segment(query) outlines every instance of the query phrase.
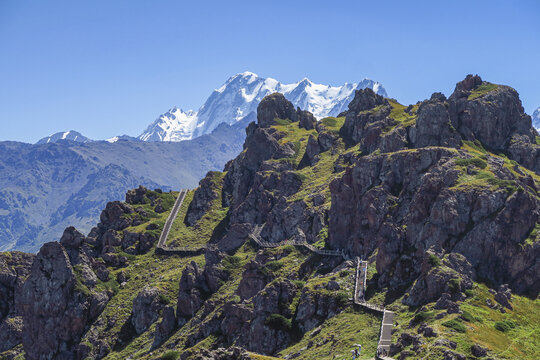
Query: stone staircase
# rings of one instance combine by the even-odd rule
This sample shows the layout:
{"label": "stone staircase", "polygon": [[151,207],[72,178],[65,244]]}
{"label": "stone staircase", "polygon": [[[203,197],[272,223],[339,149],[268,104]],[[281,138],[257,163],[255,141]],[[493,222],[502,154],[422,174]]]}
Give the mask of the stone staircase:
{"label": "stone staircase", "polygon": [[[384,354],[389,354],[390,350],[394,312],[387,310],[383,307],[366,302],[365,297],[367,274],[367,261],[363,261],[357,257],[356,260],[356,266],[355,287],[353,299],[354,303],[378,314],[382,316],[379,342],[377,348],[376,359],[387,360],[394,360]],[[249,236],[255,243],[264,248],[272,248],[287,245],[303,246],[309,250],[320,255],[341,256],[346,259],[348,259],[344,250],[322,250],[316,248],[304,241],[299,241],[294,239],[290,240],[286,240],[279,242],[269,242],[263,241],[260,237],[264,225],[256,225],[253,231]]]}
{"label": "stone staircase", "polygon": [[179,194],[171,211],[166,221],[158,242],[157,248],[166,249],[166,241],[168,237],[170,231],[175,218],[176,218],[183,202],[188,190],[182,189]]}
{"label": "stone staircase", "polygon": [[159,239],[156,251],[158,254],[162,254],[188,256],[194,256],[202,254],[207,250],[215,249],[215,245],[204,245],[197,247],[176,247],[172,248],[167,246],[166,243],[167,240],[174,221],[178,215],[178,213],[184,201],[187,194],[188,190],[182,189],[179,194],[171,211],[167,219]]}
{"label": "stone staircase", "polygon": [[356,275],[354,299],[354,303],[367,309],[382,315],[380,335],[377,350],[376,359],[383,359],[392,360],[392,358],[382,355],[384,353],[389,354],[390,350],[394,312],[387,310],[383,307],[366,302],[365,297],[367,274],[367,261],[363,261],[357,257],[356,260]]}

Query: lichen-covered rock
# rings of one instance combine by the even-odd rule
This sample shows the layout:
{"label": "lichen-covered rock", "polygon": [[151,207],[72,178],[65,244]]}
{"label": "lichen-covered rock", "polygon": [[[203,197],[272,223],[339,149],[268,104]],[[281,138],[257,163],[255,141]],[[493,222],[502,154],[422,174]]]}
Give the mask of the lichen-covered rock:
{"label": "lichen-covered rock", "polygon": [[335,297],[314,292],[309,291],[308,289],[304,289],[302,292],[295,317],[295,321],[296,321],[300,330],[304,333],[322,324],[325,320],[338,314],[342,309],[342,305],[339,304]]}
{"label": "lichen-covered rock", "polygon": [[177,304],[177,314],[179,325],[183,325],[185,321],[193,316],[201,307],[204,301],[205,294],[209,290],[204,280],[203,269],[200,269],[196,262],[192,262],[187,265],[183,271],[181,276]]}
{"label": "lichen-covered rock", "polygon": [[69,248],[78,248],[83,244],[85,240],[85,236],[80,232],[73,227],[72,226],[65,229],[63,234],[60,240],[60,242],[64,247]]}
{"label": "lichen-covered rock", "polygon": [[133,307],[131,321],[137,334],[141,334],[148,329],[150,325],[157,321],[160,312],[164,306],[163,302],[161,301],[159,289],[152,287],[144,287],[133,300]]}
{"label": "lichen-covered rock", "polygon": [[125,198],[125,202],[132,205],[140,204],[144,204],[145,198],[145,196],[148,191],[148,189],[141,185],[136,189],[131,189],[127,191]]}
{"label": "lichen-covered rock", "polygon": [[22,338],[23,326],[23,319],[19,316],[10,316],[0,321],[0,353],[1,353],[10,349],[21,343]]}
{"label": "lichen-covered rock", "polygon": [[210,209],[212,202],[219,197],[219,190],[222,186],[221,176],[219,178],[219,173],[211,171],[199,182],[199,186],[195,192],[192,200],[188,208],[185,220],[186,225],[192,226]]}
{"label": "lichen-covered rock", "polygon": [[166,306],[163,310],[162,315],[162,321],[156,326],[155,339],[155,344],[158,345],[162,343],[172,332],[176,327],[176,322],[175,311],[174,307],[170,306]]}
{"label": "lichen-covered rock", "polygon": [[416,124],[409,131],[409,137],[414,147],[437,146],[441,146],[459,148],[461,145],[461,137],[452,125],[448,108],[448,104],[444,95],[435,92],[430,99],[421,103],[418,109]]}
{"label": "lichen-covered rock", "polygon": [[259,104],[257,108],[257,117],[258,123],[261,128],[267,128],[274,124],[275,124],[274,119],[288,119],[294,122],[298,120],[298,116],[295,107],[280,93],[274,93],[264,97]]}
{"label": "lichen-covered rock", "polygon": [[494,297],[495,301],[496,301],[503,306],[511,310],[513,310],[513,306],[509,303],[512,298],[512,294],[507,284],[503,284],[498,288],[497,292]]}

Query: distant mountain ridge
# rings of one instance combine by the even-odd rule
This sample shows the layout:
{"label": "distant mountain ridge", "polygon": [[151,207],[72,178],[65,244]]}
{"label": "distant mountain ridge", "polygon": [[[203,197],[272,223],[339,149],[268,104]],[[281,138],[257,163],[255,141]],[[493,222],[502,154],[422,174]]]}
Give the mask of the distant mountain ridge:
{"label": "distant mountain ridge", "polygon": [[532,119],[532,123],[536,130],[540,131],[540,107],[539,107],[533,112]]}
{"label": "distant mountain ridge", "polygon": [[231,77],[219,88],[213,91],[202,107],[197,111],[184,111],[178,107],[174,107],[154,121],[138,138],[144,141],[180,141],[194,138],[209,133],[221,123],[232,124],[255,112],[258,104],[263,97],[274,92],[281,92],[293,105],[312,112],[318,119],[328,116],[335,116],[346,109],[353,97],[355,90],[370,88],[380,95],[387,97],[386,89],[380,83],[369,79],[365,79],[357,83],[347,83],[341,86],[333,86],[316,84],[306,78],[296,83],[290,84],[284,84],[272,78],[264,78],[250,72],[244,72]]}
{"label": "distant mountain ridge", "polygon": [[186,187],[195,187],[200,179],[209,171],[222,169],[225,163],[236,156],[241,150],[245,135],[244,128],[253,118],[249,118],[232,126],[222,124],[211,133],[193,140],[178,142],[148,142],[119,139],[85,142],[59,137],[51,137],[51,141],[33,145],[24,143],[6,141],[0,143],[0,251],[17,250],[32,252],[37,251],[45,241],[57,240],[67,226],[74,225],[86,233],[98,221],[100,213],[108,201],[122,200],[127,189],[142,185],[152,188],[160,188],[165,191]]}

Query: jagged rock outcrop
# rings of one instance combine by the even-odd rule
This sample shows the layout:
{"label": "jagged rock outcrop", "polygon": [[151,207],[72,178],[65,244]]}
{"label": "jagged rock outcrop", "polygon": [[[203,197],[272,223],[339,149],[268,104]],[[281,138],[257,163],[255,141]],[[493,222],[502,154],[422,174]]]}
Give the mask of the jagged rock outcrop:
{"label": "jagged rock outcrop", "polygon": [[301,295],[298,306],[295,320],[298,324],[299,329],[304,333],[305,333],[318,326],[327,319],[334,316],[339,313],[343,305],[338,303],[335,297],[312,292],[304,290]]}
{"label": "jagged rock outcrop", "polygon": [[414,147],[437,146],[441,146],[457,148],[461,147],[461,137],[452,125],[448,108],[448,102],[444,95],[440,93],[434,93],[429,100],[423,102],[418,106],[416,124],[409,129],[408,134],[411,143]]}
{"label": "jagged rock outcrop", "polygon": [[463,255],[456,253],[450,253],[441,265],[432,265],[428,262],[435,257],[438,259],[435,254],[426,253],[422,266],[421,272],[416,281],[405,296],[403,302],[408,305],[413,306],[421,305],[430,302],[437,301],[435,307],[439,309],[451,307],[453,301],[461,300],[465,297],[461,294],[466,290],[472,288],[473,282],[472,278],[475,274],[474,270],[471,265]]}
{"label": "jagged rock outcrop", "polygon": [[259,104],[257,108],[257,119],[258,123],[261,128],[267,128],[274,124],[274,119],[288,119],[294,122],[298,121],[298,115],[296,110],[290,101],[289,101],[280,93],[274,93],[264,97]]}
{"label": "jagged rock outcrop", "polygon": [[162,312],[162,321],[156,326],[155,341],[155,345],[160,345],[173,331],[176,327],[176,320],[175,311],[174,307],[170,306],[166,306]]}
{"label": "jagged rock outcrop", "polygon": [[296,112],[297,112],[298,119],[299,123],[299,127],[304,129],[309,130],[315,129],[317,122],[317,120],[313,114],[308,111],[297,108]]}
{"label": "jagged rock outcrop", "polygon": [[152,287],[144,287],[133,300],[133,307],[131,321],[137,334],[140,334],[147,330],[151,324],[158,320],[160,312],[163,309],[164,305],[161,298],[159,289]]}
{"label": "jagged rock outcrop", "polygon": [[121,244],[122,248],[126,253],[135,255],[138,254],[143,254],[149,251],[157,242],[158,238],[155,234],[147,232],[144,233],[124,231]]}
{"label": "jagged rock outcrop", "polygon": [[227,280],[228,274],[222,269],[218,265],[221,260],[222,255],[216,252],[208,251],[205,255],[206,262],[204,268],[200,268],[198,264],[193,261],[184,268],[180,280],[176,311],[179,326],[183,325],[186,321],[194,316],[198,312],[209,295],[217,291],[223,281]]}
{"label": "jagged rock outcrop", "polygon": [[[245,150],[237,158],[227,165],[223,188],[223,201],[225,205],[230,206],[230,228],[244,224],[267,223],[262,236],[271,241],[279,241],[293,236],[299,227],[305,234],[309,242],[315,241],[317,234],[325,226],[325,212],[319,208],[307,206],[304,201],[288,202],[286,198],[299,190],[302,180],[295,171],[295,167],[291,162],[283,161],[269,161],[267,160],[286,159],[299,155],[291,142],[280,143],[280,139],[286,135],[273,128],[267,127],[274,123],[268,119],[278,118],[298,121],[298,114],[291,104],[285,104],[287,100],[278,95],[274,94],[261,102],[262,109],[258,125],[250,125],[246,131],[248,135],[244,146]],[[327,136],[324,140],[325,147],[333,141]],[[302,113],[300,117],[310,117],[306,113]],[[257,191],[248,191],[255,188]]]}
{"label": "jagged rock outcrop", "polygon": [[189,205],[185,220],[186,225],[190,226],[194,226],[197,221],[208,211],[211,206],[212,202],[218,198],[220,194],[219,190],[222,186],[222,182],[218,172],[210,172],[199,182],[199,186],[194,194],[193,199]]}
{"label": "jagged rock outcrop", "polygon": [[264,266],[260,259],[255,259],[255,260],[247,264],[243,272],[242,276],[241,281],[236,291],[242,300],[251,298],[264,288],[272,279],[271,275],[263,271]]}
{"label": "jagged rock outcrop", "polygon": [[182,273],[182,276],[180,280],[179,292],[177,304],[177,313],[179,325],[183,325],[187,319],[191,318],[201,307],[204,301],[205,295],[208,291],[204,278],[203,269],[200,269],[196,262],[192,262],[186,266]]}
{"label": "jagged rock outcrop", "polygon": [[292,314],[283,311],[292,301],[297,291],[297,287],[289,281],[282,281],[264,286],[257,291],[252,300],[253,309],[243,304],[229,303],[225,305],[225,316],[221,323],[221,331],[227,335],[227,342],[236,344],[250,350],[267,354],[271,354],[287,346],[291,339],[290,330],[278,324],[271,321],[272,316],[279,314],[285,318],[290,318]]}
{"label": "jagged rock outcrop", "polygon": [[59,243],[53,242],[44,245],[37,255],[28,278],[23,285],[18,301],[25,326],[23,332],[23,343],[27,359],[73,359],[80,339],[87,327],[102,311],[108,300],[107,293],[95,290],[97,279],[86,260],[84,254],[74,254],[70,257],[67,250]]}
{"label": "jagged rock outcrop", "polygon": [[140,185],[137,189],[133,189],[129,190],[126,192],[125,201],[126,203],[134,205],[139,204],[143,204],[145,199],[145,196],[148,190],[148,189]]}
{"label": "jagged rock outcrop", "polygon": [[[346,116],[344,124],[340,131],[340,135],[346,140],[349,145],[360,144],[360,150],[365,153],[370,153],[378,149],[383,152],[396,151],[405,147],[406,143],[406,134],[403,128],[395,127],[396,121],[389,116],[392,110],[388,100],[379,95],[375,94],[371,89],[363,89],[356,91],[353,101],[349,105],[349,109]],[[393,130],[387,131],[393,127]]]}
{"label": "jagged rock outcrop", "polygon": [[[540,250],[538,243],[534,244],[530,250],[524,252],[517,244],[525,240],[538,220],[540,208],[537,197],[524,190],[530,188],[522,178],[514,178],[516,189],[471,187],[456,187],[460,172],[456,169],[454,159],[457,154],[447,149],[422,148],[415,151],[398,152],[393,154],[359,157],[354,165],[346,170],[345,175],[331,184],[332,201],[329,240],[333,247],[349,249],[353,253],[365,256],[378,247],[377,270],[381,275],[380,282],[401,283],[413,280],[420,274],[425,252],[429,249],[440,255],[451,252],[462,253],[475,270],[475,274],[497,283],[510,282],[515,289],[533,289],[540,280],[534,274],[538,269],[535,258]],[[505,178],[510,174],[500,167],[501,177]]]}
{"label": "jagged rock outcrop", "polygon": [[487,354],[487,349],[477,344],[471,346],[471,352],[476,358],[485,357]]}
{"label": "jagged rock outcrop", "polygon": [[19,295],[23,284],[30,271],[35,255],[18,252],[12,252],[8,253],[0,253],[0,352],[8,350],[21,343],[22,337],[23,324],[17,304],[16,299]]}
{"label": "jagged rock outcrop", "polygon": [[[539,279],[533,274],[540,269],[535,261],[540,251],[537,241],[527,251],[516,245],[525,241],[539,219],[540,210],[535,183],[524,176],[517,176],[496,159],[485,156],[493,175],[485,187],[460,185],[461,170],[456,167],[456,160],[465,156],[448,148],[460,146],[461,140],[478,141],[493,149],[505,149],[512,135],[531,136],[530,119],[524,114],[517,94],[513,89],[482,82],[480,78],[470,76],[456,86],[456,90],[447,103],[442,95],[436,94],[429,100],[420,104],[415,125],[409,128],[410,143],[418,149],[368,156],[358,156],[342,177],[331,184],[332,206],[330,213],[330,243],[336,248],[347,248],[353,253],[366,256],[379,247],[377,268],[381,276],[379,282],[397,285],[417,278],[420,274],[426,251],[430,250],[440,256],[454,252],[463,255],[472,266],[472,278],[479,276],[499,284],[508,282],[512,288],[522,292],[538,287]],[[375,114],[362,112],[353,118],[354,111],[350,111],[342,130],[362,147],[370,136],[356,124],[375,124],[378,120],[374,119],[387,105],[372,95],[357,93],[358,101],[367,104],[360,109],[380,104]],[[446,290],[437,284],[449,280],[447,273],[436,269],[421,276],[420,289],[433,288],[432,292],[419,301],[435,300]],[[466,171],[473,177],[486,166],[479,162],[480,169],[470,165]],[[383,143],[379,140],[378,148],[384,153]],[[429,148],[434,145],[440,145],[446,148]],[[368,122],[360,121],[371,116]]]}
{"label": "jagged rock outcrop", "polygon": [[23,326],[24,326],[23,322],[22,317],[18,316],[11,316],[4,319],[0,324],[0,353],[11,349],[20,344],[22,340]]}
{"label": "jagged rock outcrop", "polygon": [[241,203],[247,194],[253,183],[253,177],[265,160],[292,157],[295,153],[291,143],[280,145],[275,129],[261,127],[253,128],[252,134],[249,134],[244,145],[245,150],[233,161],[227,164],[226,168],[227,172],[224,179],[223,193],[224,203],[228,206],[236,207]]}
{"label": "jagged rock outcrop", "polygon": [[536,140],[530,116],[525,114],[518,94],[515,90],[507,86],[490,84],[485,82],[478,76],[469,75],[466,79],[456,85],[456,89],[449,99],[449,113],[453,123],[464,140],[478,140],[492,150],[505,150],[514,135],[526,135],[532,143]]}

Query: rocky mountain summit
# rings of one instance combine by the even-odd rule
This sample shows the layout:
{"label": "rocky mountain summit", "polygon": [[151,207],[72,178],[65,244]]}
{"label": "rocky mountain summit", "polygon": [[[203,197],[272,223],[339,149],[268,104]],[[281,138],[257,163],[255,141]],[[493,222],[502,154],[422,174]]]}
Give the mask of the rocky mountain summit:
{"label": "rocky mountain summit", "polygon": [[[0,282],[9,301],[0,304],[3,326],[9,326],[9,344],[0,355],[7,359],[25,354],[27,359],[114,359],[118,358],[161,359],[264,359],[263,355],[286,359],[321,359],[346,358],[355,344],[362,344],[362,358],[373,358],[378,345],[380,320],[378,313],[351,302],[357,282],[356,258],[367,261],[365,301],[394,311],[391,357],[402,359],[537,359],[540,276],[538,229],[540,218],[538,136],[514,89],[468,75],[448,98],[437,92],[429,99],[406,107],[369,89],[358,90],[345,112],[317,121],[313,113],[297,108],[281,94],[267,95],[257,106],[257,121],[247,125],[243,152],[226,164],[223,172],[209,172],[196,189],[187,192],[182,203],[175,203],[178,193],[140,188],[127,192],[125,202],[110,202],[101,214],[99,224],[86,236],[70,227],[58,242],[46,243],[36,256],[6,253],[15,260],[0,262]],[[166,221],[171,231],[163,246],[156,246]],[[314,249],[339,250],[336,257]]]}

